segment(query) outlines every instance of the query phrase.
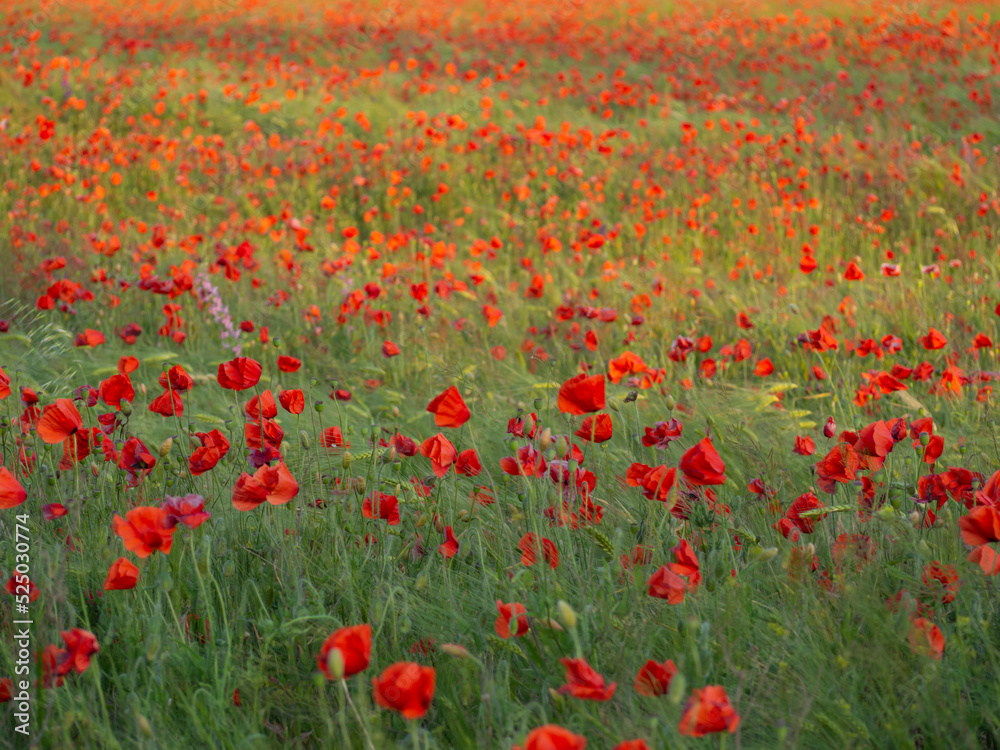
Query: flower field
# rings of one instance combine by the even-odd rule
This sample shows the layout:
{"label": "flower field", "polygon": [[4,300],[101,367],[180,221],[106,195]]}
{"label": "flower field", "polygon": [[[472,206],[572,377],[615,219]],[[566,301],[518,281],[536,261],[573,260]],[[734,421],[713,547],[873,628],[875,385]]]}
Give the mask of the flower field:
{"label": "flower field", "polygon": [[7,0],[0,20],[0,747],[639,750],[669,748],[1000,748],[1000,440],[993,389],[1000,376],[1000,24],[988,3],[934,0],[688,3],[648,0],[545,0],[529,3],[278,0]]}

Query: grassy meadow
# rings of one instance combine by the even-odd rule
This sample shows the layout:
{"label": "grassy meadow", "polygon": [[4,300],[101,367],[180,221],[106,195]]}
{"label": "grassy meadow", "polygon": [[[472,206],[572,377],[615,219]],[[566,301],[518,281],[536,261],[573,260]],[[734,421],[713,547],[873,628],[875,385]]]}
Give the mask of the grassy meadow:
{"label": "grassy meadow", "polygon": [[426,0],[280,3],[275,0],[7,0],[0,11],[0,656],[0,747],[627,750],[679,748],[1000,748],[1000,446],[994,397],[1000,327],[1000,25],[990,4],[937,0],[690,3],[649,0],[550,0],[521,4]]}

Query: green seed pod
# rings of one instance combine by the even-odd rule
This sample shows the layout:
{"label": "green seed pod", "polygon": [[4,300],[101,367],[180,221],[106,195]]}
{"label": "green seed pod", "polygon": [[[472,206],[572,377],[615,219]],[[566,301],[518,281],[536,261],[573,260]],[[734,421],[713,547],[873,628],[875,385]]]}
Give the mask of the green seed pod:
{"label": "green seed pod", "polygon": [[541,411],[543,403],[543,399],[539,397],[540,398],[534,398],[533,405],[535,412]]}
{"label": "green seed pod", "polygon": [[324,403],[321,401],[317,400],[314,404],[314,408],[316,412],[321,413],[323,412],[324,408]]}

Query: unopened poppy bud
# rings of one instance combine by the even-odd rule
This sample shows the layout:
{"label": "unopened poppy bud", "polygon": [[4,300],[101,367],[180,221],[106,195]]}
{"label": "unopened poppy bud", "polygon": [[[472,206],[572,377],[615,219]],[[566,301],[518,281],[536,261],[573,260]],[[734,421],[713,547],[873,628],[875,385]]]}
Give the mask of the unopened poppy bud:
{"label": "unopened poppy bud", "polygon": [[459,644],[446,643],[441,645],[440,650],[445,653],[453,657],[464,659],[469,658],[470,655],[467,649]]}
{"label": "unopened poppy bud", "polygon": [[615,397],[611,397],[608,401],[608,408],[617,413],[620,413],[622,407],[622,403],[619,399]]}
{"label": "unopened poppy bud", "polygon": [[349,452],[345,452],[342,457],[342,465],[345,470],[349,468],[352,462],[353,458],[352,454]]}
{"label": "unopened poppy bud", "polygon": [[[144,396],[148,395],[147,394],[147,389],[145,384],[141,383],[139,387],[140,393]],[[123,408],[125,403],[129,403],[130,402],[123,402],[122,407],[123,405]],[[124,412],[124,408],[122,409]]]}
{"label": "unopened poppy bud", "polygon": [[552,437],[551,428],[545,428],[540,435],[539,443],[539,447],[543,452],[548,450],[548,449],[552,444]]}
{"label": "unopened poppy bud", "polygon": [[339,648],[332,648],[328,654],[327,661],[327,671],[332,675],[334,679],[342,679],[345,671],[345,664],[342,652]]}
{"label": "unopened poppy bud", "polygon": [[309,434],[305,430],[301,430],[299,435],[300,445],[304,450],[309,450],[311,446],[311,440]]}
{"label": "unopened poppy bud", "polygon": [[227,560],[223,566],[223,573],[225,577],[230,578],[235,574],[236,570],[235,563],[231,560]]}
{"label": "unopened poppy bud", "polygon": [[543,404],[543,400],[539,397],[534,399],[533,404],[534,409],[536,412],[541,410]]}
{"label": "unopened poppy bud", "polygon": [[832,416],[828,418],[828,419],[823,429],[823,433],[825,437],[829,439],[834,437],[836,433],[836,424]]}
{"label": "unopened poppy bud", "polygon": [[926,431],[922,431],[919,435],[919,441],[922,446],[926,447],[929,443],[930,438],[930,434]]}
{"label": "unopened poppy bud", "polygon": [[147,718],[140,714],[137,719],[137,723],[142,734],[148,738],[152,738],[153,734],[151,726]]}
{"label": "unopened poppy bud", "polygon": [[665,401],[665,405],[668,411],[671,412],[675,409],[676,405],[676,400],[672,395],[668,395]]}
{"label": "unopened poppy bud", "polygon": [[695,615],[693,614],[686,617],[684,625],[689,635],[693,637],[697,636],[699,634],[701,627],[701,620]]}
{"label": "unopened poppy bud", "polygon": [[164,458],[170,453],[173,443],[173,438],[169,437],[160,444],[159,449],[159,457]]}
{"label": "unopened poppy bud", "polygon": [[468,511],[467,509],[463,509],[458,512],[457,517],[461,520],[466,520],[469,515]]}
{"label": "unopened poppy bud", "polygon": [[561,707],[565,702],[564,698],[557,690],[553,688],[549,688],[548,691],[553,705],[557,707]]}
{"label": "unopened poppy bud", "polygon": [[788,307],[790,313],[794,315],[799,315],[800,311],[799,307],[794,303],[790,303]]}
{"label": "unopened poppy bud", "polygon": [[638,391],[634,390],[629,392],[624,400],[624,403],[632,403],[636,401],[638,396]]}
{"label": "unopened poppy bud", "polygon": [[161,587],[164,592],[169,593],[173,588],[173,582],[172,578],[168,572],[164,572],[163,576],[161,578]]}
{"label": "unopened poppy bud", "polygon": [[146,653],[147,661],[153,661],[159,652],[160,646],[160,638],[159,633],[155,631],[146,636]]}
{"label": "unopened poppy bud", "polygon": [[775,547],[762,549],[755,555],[756,561],[763,563],[772,560],[777,554],[779,550]]}
{"label": "unopened poppy bud", "polygon": [[814,556],[816,551],[815,544],[810,542],[810,543],[806,545],[805,550],[805,556],[810,559]]}
{"label": "unopened poppy bud", "polygon": [[560,436],[556,442],[556,449],[557,455],[561,456],[565,456],[569,451],[569,439],[565,436]]}
{"label": "unopened poppy bud", "polygon": [[366,485],[367,485],[365,477],[356,477],[353,481],[353,487],[355,492],[360,496],[364,494],[366,490]]}
{"label": "unopened poppy bud", "polygon": [[[907,514],[910,522],[915,528],[918,528],[920,524],[921,516],[920,512],[916,510],[912,510]],[[930,552],[929,548],[927,548],[926,543],[921,540],[922,547],[920,547],[920,551],[925,554]]]}
{"label": "unopened poppy bud", "polygon": [[686,677],[681,673],[676,673],[670,681],[667,697],[669,702],[673,705],[678,705],[683,701],[686,696]]}
{"label": "unopened poppy bud", "polygon": [[133,410],[130,402],[123,399],[121,402],[120,407],[121,413],[126,417],[131,417]]}
{"label": "unopened poppy bud", "polygon": [[392,410],[392,414],[394,418],[399,418],[400,414],[400,410],[399,410],[398,406],[393,406]]}
{"label": "unopened poppy bud", "polygon": [[428,514],[420,514],[417,519],[415,523],[416,528],[421,528],[427,524],[428,520]]}
{"label": "unopened poppy bud", "polygon": [[569,629],[575,629],[577,622],[577,615],[571,606],[565,600],[561,600],[557,603],[557,607],[561,619],[564,625]]}

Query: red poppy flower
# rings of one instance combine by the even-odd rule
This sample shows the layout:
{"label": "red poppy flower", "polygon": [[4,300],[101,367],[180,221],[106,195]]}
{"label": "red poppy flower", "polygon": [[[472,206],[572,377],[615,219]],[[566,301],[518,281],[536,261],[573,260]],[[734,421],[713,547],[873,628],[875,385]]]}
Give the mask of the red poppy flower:
{"label": "red poppy flower", "polygon": [[140,361],[136,357],[132,356],[121,356],[117,365],[117,369],[120,374],[127,375],[139,368]]}
{"label": "red poppy flower", "polygon": [[545,725],[533,730],[527,735],[523,749],[518,745],[513,746],[510,750],[585,750],[588,741],[583,736],[577,735],[566,729],[557,725]]}
{"label": "red poppy flower", "polygon": [[74,340],[74,347],[95,347],[106,342],[106,338],[101,332],[88,328],[82,333],[77,334]]}
{"label": "red poppy flower", "polygon": [[8,702],[12,700],[14,692],[13,682],[11,678],[0,678],[0,703]]}
{"label": "red poppy flower", "polygon": [[451,386],[432,400],[428,405],[426,411],[433,413],[435,417],[435,425],[439,427],[454,428],[460,427],[468,421],[471,416],[471,412],[465,403],[459,391],[455,386]]}
{"label": "red poppy flower", "polygon": [[183,401],[179,391],[168,391],[163,393],[152,401],[149,406],[149,411],[165,417],[170,417],[175,416],[179,417],[183,415]]}
{"label": "red poppy flower", "polygon": [[612,748],[612,750],[651,750],[645,740],[641,739],[628,740],[623,741]]}
{"label": "red poppy flower", "polygon": [[89,667],[91,657],[100,651],[97,639],[91,632],[79,628],[75,628],[70,631],[62,631],[61,635],[67,647],[57,660],[57,671],[59,675],[65,675],[72,671],[83,673]]}
{"label": "red poppy flower", "polygon": [[381,350],[383,357],[388,358],[394,357],[400,354],[401,352],[400,348],[394,343],[390,341],[385,341],[382,346]]}
{"label": "red poppy flower", "polygon": [[14,572],[8,580],[5,586],[6,591],[13,596],[23,595],[25,585],[27,585],[29,603],[32,603],[38,599],[40,595],[40,589],[26,576]]}
{"label": "red poppy flower", "polygon": [[367,623],[338,629],[325,640],[317,657],[317,665],[327,679],[334,679],[335,675],[329,673],[329,664],[330,652],[335,649],[339,650],[344,666],[343,678],[348,678],[365,670],[369,666],[371,651],[371,627]]}
{"label": "red poppy flower", "polygon": [[63,398],[45,406],[36,426],[37,433],[45,443],[52,444],[61,443],[84,426],[82,418],[73,401]]}
{"label": "red poppy flower", "polygon": [[330,398],[340,401],[348,402],[352,399],[352,395],[350,391],[345,389],[337,389],[330,394]]}
{"label": "red poppy flower", "polygon": [[677,472],[676,468],[663,465],[653,468],[637,463],[632,463],[626,473],[626,482],[629,486],[640,487],[645,498],[666,503],[669,499],[670,492],[675,483]]}
{"label": "red poppy flower", "polygon": [[850,444],[840,443],[833,448],[827,455],[816,464],[816,473],[817,483],[820,489],[828,494],[834,494],[838,483],[843,484],[854,481],[860,462],[859,456]]}
{"label": "red poppy flower", "polygon": [[912,651],[916,654],[926,656],[934,660],[942,660],[945,647],[945,638],[937,625],[921,616],[912,621],[908,639]]}
{"label": "red poppy flower", "polygon": [[68,509],[63,505],[59,503],[49,503],[43,505],[41,508],[43,516],[48,522],[64,516],[68,515]]}
{"label": "red poppy flower", "polygon": [[920,339],[924,349],[929,350],[938,350],[943,348],[947,345],[947,340],[943,334],[932,327],[931,327],[926,335]]}
{"label": "red poppy flower", "polygon": [[3,400],[10,396],[11,392],[9,385],[11,381],[9,376],[3,371],[2,367],[0,367],[0,400]]}
{"label": "red poppy flower", "polygon": [[253,387],[259,382],[262,371],[261,364],[252,359],[245,357],[238,357],[230,361],[220,364],[218,369],[217,380],[221,387],[238,391],[246,390]]}
{"label": "red poppy flower", "polygon": [[806,456],[810,456],[814,454],[816,448],[814,440],[808,436],[796,436],[793,452],[799,455]]}
{"label": "red poppy flower", "polygon": [[262,415],[264,419],[274,419],[277,415],[277,407],[273,395],[269,388],[259,395],[251,399],[245,404],[244,409],[245,413],[250,420],[259,421]]}
{"label": "red poppy flower", "polygon": [[517,458],[509,457],[503,457],[500,462],[501,468],[504,472],[513,476],[539,477],[543,476],[546,470],[546,463],[540,452],[531,445],[524,445],[517,450]]}
{"label": "red poppy flower", "polygon": [[180,365],[175,365],[169,369],[167,373],[161,373],[157,381],[164,390],[172,390],[180,394],[182,394],[192,389],[195,383],[193,377],[186,372]]}
{"label": "red poppy flower", "polygon": [[682,717],[678,728],[681,735],[695,737],[701,737],[707,734],[726,731],[734,733],[741,719],[730,703],[724,687],[718,686],[707,686],[700,689],[695,689],[685,704]]}
{"label": "red poppy flower", "polygon": [[563,383],[558,393],[557,405],[561,412],[574,415],[582,415],[602,410],[606,407],[605,394],[605,378],[603,374],[588,377],[584,374],[579,374]]}
{"label": "red poppy flower", "polygon": [[282,407],[291,414],[298,415],[304,411],[304,392],[300,389],[295,389],[291,390],[282,390],[279,394],[279,401]]}
{"label": "red poppy flower", "polygon": [[967,544],[974,546],[1000,541],[1000,508],[989,505],[974,507],[968,514],[959,518],[958,523],[961,530],[962,540]]}
{"label": "red poppy flower", "polygon": [[968,561],[978,564],[987,576],[993,576],[1000,575],[1000,554],[990,546],[984,544],[973,549],[968,556]]}
{"label": "red poppy flower", "polygon": [[725,473],[725,464],[715,449],[710,438],[706,437],[683,454],[679,466],[686,482],[690,486],[721,485],[726,481]]}
{"label": "red poppy flower", "polygon": [[637,674],[634,685],[635,692],[641,695],[652,697],[661,696],[668,692],[671,681],[677,673],[677,669],[672,659],[662,663],[648,660]]}
{"label": "red poppy flower", "polygon": [[648,427],[644,428],[645,434],[642,439],[642,442],[645,447],[653,447],[659,450],[666,450],[670,443],[680,438],[683,430],[683,425],[672,417],[668,422],[657,422],[653,428]]}
{"label": "red poppy flower", "polygon": [[455,447],[443,434],[439,433],[424,441],[419,448],[420,454],[430,460],[433,473],[438,477],[444,477],[456,460],[457,454]]}
{"label": "red poppy flower", "polygon": [[695,552],[687,540],[681,539],[678,545],[671,549],[676,562],[668,564],[668,568],[676,574],[688,579],[688,588],[693,591],[701,582],[700,565]]}
{"label": "red poppy flower", "polygon": [[597,443],[601,443],[605,442],[611,438],[613,429],[611,417],[607,414],[602,413],[595,416],[589,416],[584,419],[579,429],[575,431],[574,435],[586,441]]}
{"label": "red poppy flower", "polygon": [[122,538],[127,550],[135,552],[140,558],[146,558],[157,550],[168,555],[172,546],[172,539],[175,528],[166,524],[167,512],[161,508],[155,507],[140,506],[129,511],[124,519],[115,513],[113,524],[115,534]]}
{"label": "red poppy flower", "polygon": [[366,497],[362,505],[362,511],[363,517],[373,520],[377,518],[381,520],[385,520],[389,526],[397,526],[400,522],[400,518],[398,497],[380,492],[378,494],[378,506],[377,513],[374,504],[374,496]]}
{"label": "red poppy flower", "polygon": [[385,669],[380,676],[372,680],[373,696],[377,705],[399,712],[405,719],[419,719],[426,715],[434,695],[436,676],[434,668],[422,666],[412,662],[398,662]]}
{"label": "red poppy flower", "polygon": [[103,590],[128,590],[134,588],[137,583],[139,576],[139,569],[125,557],[119,557],[111,566],[103,586]]}
{"label": "red poppy flower", "polygon": [[19,505],[25,501],[27,497],[27,492],[10,471],[5,466],[0,466],[0,509],[12,508]]}
{"label": "red poppy flower", "polygon": [[522,603],[515,603],[506,604],[497,599],[496,606],[498,613],[495,623],[495,630],[498,636],[507,640],[510,636],[523,637],[529,630],[528,620],[525,615],[526,609]]}
{"label": "red poppy flower", "polygon": [[566,684],[557,691],[562,694],[569,694],[577,698],[588,700],[605,701],[610,700],[616,689],[617,683],[606,684],[605,678],[594,670],[583,658],[577,659],[562,658],[560,661],[566,669]]}
{"label": "red poppy flower", "polygon": [[612,383],[617,384],[627,375],[640,374],[645,372],[649,369],[647,364],[637,355],[630,351],[625,351],[623,354],[609,361],[608,366],[608,378]]}
{"label": "red poppy flower", "polygon": [[126,471],[130,486],[136,486],[141,478],[149,474],[156,465],[156,460],[142,441],[132,436],[125,444],[118,457],[118,467]]}
{"label": "red poppy flower", "polygon": [[[518,546],[522,552],[521,559],[522,564],[529,567],[535,565],[537,561],[535,537],[532,533],[527,533],[521,539]],[[560,560],[558,550],[554,542],[546,538],[541,538],[542,553],[547,563],[554,569],[558,567]]]}
{"label": "red poppy flower", "polygon": [[813,534],[816,523],[824,518],[825,514],[815,516],[801,517],[800,514],[807,511],[817,510],[825,507],[821,500],[811,492],[806,492],[798,497],[787,510],[783,521],[787,521],[787,524],[779,525],[779,529],[786,538],[790,538],[790,533],[792,528],[796,529],[805,534]]}
{"label": "red poppy flower", "polygon": [[863,281],[865,277],[863,272],[856,262],[851,261],[844,273],[844,279],[848,281]]}
{"label": "red poppy flower", "polygon": [[454,535],[452,526],[445,526],[445,531],[446,541],[438,546],[438,552],[444,556],[447,560],[453,557],[459,552],[459,544]]}
{"label": "red poppy flower", "polygon": [[324,429],[321,438],[321,444],[327,448],[350,448],[350,441],[345,441],[340,426],[332,426]]}
{"label": "red poppy flower", "polygon": [[482,465],[474,449],[468,449],[458,454],[456,462],[456,471],[458,475],[473,477],[478,476],[482,470]]}
{"label": "red poppy flower", "polygon": [[763,377],[770,375],[774,372],[774,368],[773,364],[769,358],[765,358],[759,361],[758,361],[755,367],[755,375]]}
{"label": "red poppy flower", "polygon": [[291,373],[297,372],[301,368],[302,364],[301,360],[287,355],[280,355],[277,359],[277,365],[280,372]]}
{"label": "red poppy flower", "polygon": [[102,381],[99,386],[98,391],[100,399],[117,410],[120,410],[121,401],[125,400],[131,403],[135,396],[135,392],[128,375],[116,374]]}
{"label": "red poppy flower", "polygon": [[685,594],[688,589],[688,585],[684,578],[680,577],[666,566],[662,566],[647,580],[648,595],[656,598],[665,599],[670,604],[679,604],[683,602]]}
{"label": "red poppy flower", "polygon": [[286,504],[298,494],[299,486],[283,461],[275,467],[263,465],[251,476],[244,471],[235,483],[232,498],[233,506],[242,511],[251,511],[265,501],[273,505]]}
{"label": "red poppy flower", "polygon": [[172,526],[182,523],[189,528],[196,528],[209,519],[212,515],[204,511],[205,498],[197,494],[190,494],[178,497],[167,496],[161,507],[166,512],[165,525]]}

